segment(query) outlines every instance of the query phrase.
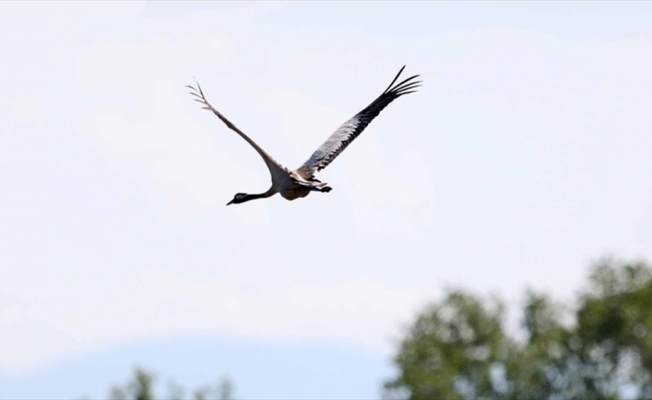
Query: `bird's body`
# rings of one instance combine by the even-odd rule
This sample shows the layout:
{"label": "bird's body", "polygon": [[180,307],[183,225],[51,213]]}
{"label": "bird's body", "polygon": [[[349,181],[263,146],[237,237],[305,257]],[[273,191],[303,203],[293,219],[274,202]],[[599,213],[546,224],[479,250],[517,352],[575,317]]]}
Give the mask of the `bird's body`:
{"label": "bird's body", "polygon": [[406,79],[395,86],[392,86],[396,81],[405,67],[403,67],[386,90],[371,104],[343,124],[320,146],[303,165],[292,171],[282,166],[276,161],[257,144],[227,119],[207,101],[199,85],[195,88],[191,86],[186,86],[192,90],[191,94],[202,104],[204,109],[211,111],[219,118],[232,130],[238,134],[256,150],[265,162],[271,175],[272,185],[265,193],[256,194],[237,193],[227,205],[243,203],[251,200],[270,197],[278,193],[287,200],[293,200],[306,197],[310,192],[315,191],[326,193],[332,191],[331,187],[315,178],[314,174],[329,165],[366,127],[387,105],[400,96],[414,92],[421,82],[413,81],[418,75]]}

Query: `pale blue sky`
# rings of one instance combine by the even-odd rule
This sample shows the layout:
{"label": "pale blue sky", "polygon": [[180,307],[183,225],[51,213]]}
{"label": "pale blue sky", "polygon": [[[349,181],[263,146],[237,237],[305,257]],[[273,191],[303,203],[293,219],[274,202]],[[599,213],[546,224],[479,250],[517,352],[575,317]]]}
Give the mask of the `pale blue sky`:
{"label": "pale blue sky", "polygon": [[[0,220],[0,371],[16,375],[37,373],[41,368],[118,345],[196,335],[226,336],[261,342],[330,341],[388,357],[402,325],[447,285],[499,293],[516,306],[526,285],[546,290],[568,299],[583,281],[589,263],[605,254],[652,259],[652,73],[652,4],[644,2],[304,2],[269,3],[1,2],[0,7]],[[422,74],[423,88],[392,103],[341,156],[318,177],[335,189],[290,203],[278,197],[225,208],[236,192],[259,192],[268,189],[268,173],[256,152],[191,99],[184,86],[198,78],[210,102],[283,164],[294,169],[343,122],[375,99],[405,63],[405,75]]]}

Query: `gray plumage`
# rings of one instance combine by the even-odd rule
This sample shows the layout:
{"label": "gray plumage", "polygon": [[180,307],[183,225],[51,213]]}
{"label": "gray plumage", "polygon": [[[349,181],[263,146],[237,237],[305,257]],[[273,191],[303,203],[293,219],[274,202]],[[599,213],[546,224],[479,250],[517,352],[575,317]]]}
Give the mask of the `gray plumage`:
{"label": "gray plumage", "polygon": [[272,180],[272,187],[266,192],[259,194],[238,193],[227,205],[242,203],[254,199],[270,197],[278,193],[288,200],[305,197],[312,191],[328,192],[332,189],[325,183],[321,182],[314,178],[315,173],[327,167],[354,139],[360,135],[373,119],[377,117],[382,110],[393,101],[403,95],[415,92],[421,81],[414,81],[419,75],[412,76],[394,85],[405,67],[404,65],[394,79],[383,93],[364,109],[343,124],[316,150],[304,164],[292,172],[281,165],[276,161],[257,144],[208,103],[198,83],[196,87],[186,86],[191,89],[190,94],[196,97],[196,101],[200,102],[203,106],[202,108],[211,111],[227,125],[232,130],[238,134],[252,146],[263,159],[269,169]]}
{"label": "gray plumage", "polygon": [[392,87],[405,67],[405,65],[399,72],[387,89],[374,101],[368,106],[343,124],[321,145],[299,169],[304,178],[308,178],[317,172],[327,167],[340,153],[344,151],[352,141],[360,135],[373,119],[377,117],[382,110],[394,100],[403,95],[414,92],[417,87],[420,86],[421,81],[412,81],[420,75],[413,76]]}

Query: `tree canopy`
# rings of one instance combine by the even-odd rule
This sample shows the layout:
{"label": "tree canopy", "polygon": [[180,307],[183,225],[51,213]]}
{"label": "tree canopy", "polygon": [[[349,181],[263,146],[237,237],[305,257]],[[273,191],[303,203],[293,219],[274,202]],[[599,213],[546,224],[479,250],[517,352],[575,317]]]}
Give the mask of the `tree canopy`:
{"label": "tree canopy", "polygon": [[487,299],[460,289],[449,290],[441,301],[427,306],[416,318],[407,331],[394,358],[399,373],[384,383],[385,394],[388,398],[431,399],[597,399],[652,398],[652,268],[643,262],[623,263],[605,259],[592,267],[587,286],[577,296],[576,304],[570,306],[556,303],[546,294],[528,291],[522,312],[521,333],[510,335],[505,328],[505,305],[497,296]]}
{"label": "tree canopy", "polygon": [[[160,398],[155,394],[154,383],[156,379],[156,374],[139,367],[134,370],[133,376],[123,385],[114,385],[111,389],[109,395],[109,399],[114,400],[155,400]],[[221,377],[215,385],[205,385],[192,391],[190,396],[186,395],[184,388],[173,380],[168,381],[168,394],[160,399],[168,400],[180,400],[184,399],[205,400],[233,400],[234,383],[227,377]]]}

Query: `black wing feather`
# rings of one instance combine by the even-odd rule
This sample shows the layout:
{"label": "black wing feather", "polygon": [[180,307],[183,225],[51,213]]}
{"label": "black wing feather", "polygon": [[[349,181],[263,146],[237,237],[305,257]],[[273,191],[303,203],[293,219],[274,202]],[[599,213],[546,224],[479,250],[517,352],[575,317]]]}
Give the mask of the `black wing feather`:
{"label": "black wing feather", "polygon": [[421,85],[422,81],[414,81],[419,75],[412,76],[402,81],[394,86],[405,66],[403,66],[392,82],[382,94],[369,105],[353,117],[340,126],[311,156],[298,170],[301,175],[307,179],[313,176],[313,174],[327,167],[354,139],[360,135],[373,119],[377,117],[381,111],[397,98],[403,95],[415,92],[415,89]]}

